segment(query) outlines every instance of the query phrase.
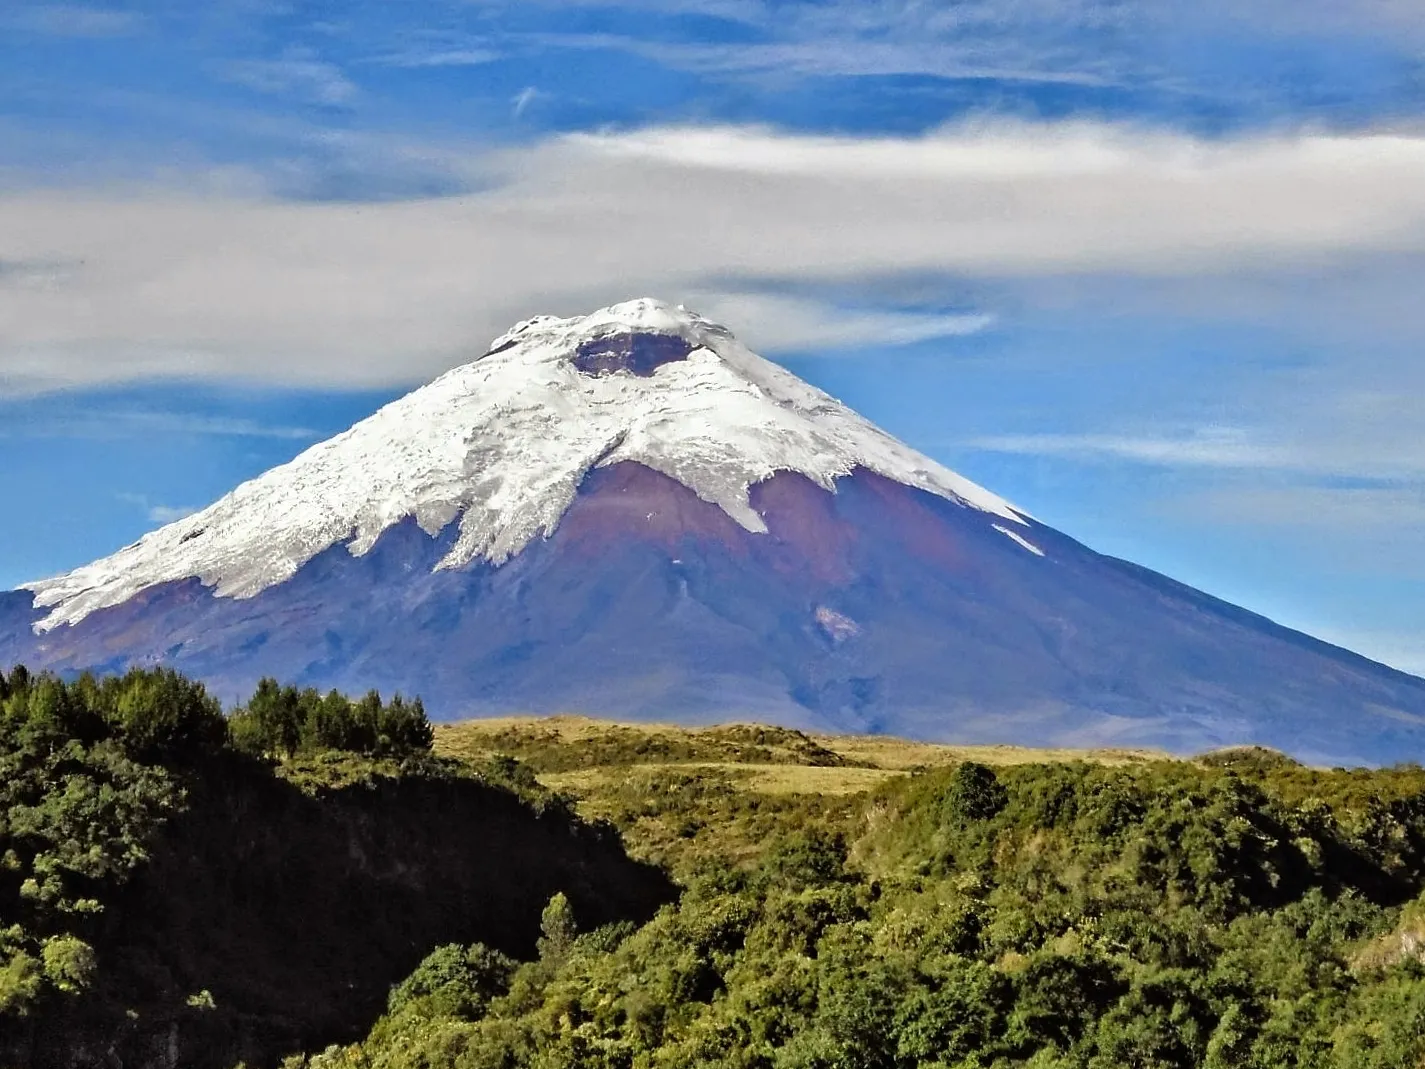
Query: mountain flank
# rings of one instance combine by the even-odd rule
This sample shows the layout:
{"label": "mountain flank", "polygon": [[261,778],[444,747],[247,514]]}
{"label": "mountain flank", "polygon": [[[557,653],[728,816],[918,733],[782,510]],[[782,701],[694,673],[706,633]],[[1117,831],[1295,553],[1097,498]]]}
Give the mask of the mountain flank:
{"label": "mountain flank", "polygon": [[563,712],[694,725],[752,719],[825,734],[885,733],[937,742],[1166,750],[1184,755],[1236,744],[1271,746],[1314,764],[1387,764],[1425,756],[1425,681],[1329,645],[1130,563],[1103,556],[889,435],[831,397],[744,348],[728,329],[683,309],[644,298],[574,318],[538,317],[517,326],[457,368],[215,502],[100,561],[0,596],[0,661],[72,673],[165,665],[202,680],[227,703],[238,702],[268,675],[319,689],[421,693],[435,719]]}

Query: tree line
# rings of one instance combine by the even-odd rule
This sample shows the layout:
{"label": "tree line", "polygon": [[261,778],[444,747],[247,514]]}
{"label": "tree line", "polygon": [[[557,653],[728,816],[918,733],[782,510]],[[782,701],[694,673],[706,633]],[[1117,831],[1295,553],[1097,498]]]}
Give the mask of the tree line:
{"label": "tree line", "polygon": [[355,702],[334,689],[323,696],[314,689],[280,685],[275,679],[263,678],[249,701],[232,715],[229,722],[234,745],[245,752],[290,757],[300,754],[336,750],[381,757],[395,757],[430,750],[434,734],[419,696],[409,702],[397,695],[386,701],[373,689]]}
{"label": "tree line", "polygon": [[203,685],[168,669],[132,670],[121,676],[97,677],[87,672],[68,682],[50,673],[34,674],[18,665],[7,674],[0,671],[0,715],[6,726],[29,738],[47,737],[89,744],[112,738],[138,761],[181,760],[230,748],[244,754],[282,758],[327,751],[342,751],[374,757],[401,757],[430,751],[434,733],[420,698],[407,700],[398,694],[387,700],[374,689],[355,701],[334,690],[324,695],[311,688],[284,687],[272,678],[262,678],[251,698],[227,714]]}

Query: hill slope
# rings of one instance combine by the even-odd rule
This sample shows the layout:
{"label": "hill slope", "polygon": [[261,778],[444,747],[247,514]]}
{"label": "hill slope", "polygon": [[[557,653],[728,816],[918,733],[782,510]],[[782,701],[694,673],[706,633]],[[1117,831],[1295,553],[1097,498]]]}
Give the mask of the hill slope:
{"label": "hill slope", "polygon": [[[462,961],[481,960],[482,948],[442,947],[391,995],[387,1013],[361,1044],[312,1054],[305,1068],[482,1069],[513,1065],[905,1069],[947,1066],[1005,1069],[1296,1069],[1412,1069],[1425,1063],[1425,776],[1418,768],[1352,772],[1311,770],[1267,751],[1230,751],[1187,763],[1144,754],[995,751],[993,768],[951,749],[885,739],[831,738],[745,725],[692,731],[561,718],[458,725],[439,730],[436,748],[477,757],[501,749],[522,753],[544,781],[568,785],[584,814],[612,820],[634,854],[667,865],[684,887],[677,905],[636,930],[552,926],[538,956],[495,984]],[[764,778],[771,768],[811,774],[799,783]],[[879,785],[854,785],[859,773],[879,773]]]}

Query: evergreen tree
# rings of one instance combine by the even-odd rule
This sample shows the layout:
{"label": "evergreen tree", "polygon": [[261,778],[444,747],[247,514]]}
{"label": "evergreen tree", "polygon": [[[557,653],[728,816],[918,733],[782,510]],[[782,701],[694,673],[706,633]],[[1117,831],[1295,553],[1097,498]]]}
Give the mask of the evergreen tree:
{"label": "evergreen tree", "polygon": [[247,704],[247,712],[254,718],[264,750],[289,757],[296,752],[301,740],[303,718],[296,688],[279,686],[277,681],[269,677],[260,680],[253,696]]}
{"label": "evergreen tree", "polygon": [[29,686],[31,675],[25,666],[21,664],[13,667],[8,680],[8,692],[7,697],[11,694],[17,694],[25,690]]}
{"label": "evergreen tree", "polygon": [[572,906],[564,892],[555,892],[541,914],[541,937],[537,948],[542,959],[558,960],[567,955],[577,935],[577,929]]}
{"label": "evergreen tree", "polygon": [[186,760],[222,749],[228,743],[228,728],[219,703],[208,694],[202,684],[193,682],[169,669],[133,670],[119,680],[108,679],[101,691],[107,712],[131,751],[144,760]]}

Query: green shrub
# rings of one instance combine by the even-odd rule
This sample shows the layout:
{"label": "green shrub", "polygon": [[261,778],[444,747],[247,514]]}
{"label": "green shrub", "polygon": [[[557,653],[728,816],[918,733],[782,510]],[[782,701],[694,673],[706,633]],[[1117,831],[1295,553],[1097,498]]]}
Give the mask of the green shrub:
{"label": "green shrub", "polygon": [[388,1011],[392,1016],[415,1011],[427,1017],[448,1017],[474,1021],[482,1016],[491,1001],[506,991],[517,963],[505,955],[478,943],[468,947],[451,944],[433,950],[409,977],[391,991],[388,1001]]}
{"label": "green shrub", "polygon": [[1008,802],[1008,793],[1000,783],[993,768],[974,762],[963,762],[955,767],[946,788],[944,804],[946,819],[956,823],[984,821],[991,819],[1000,813]]}

